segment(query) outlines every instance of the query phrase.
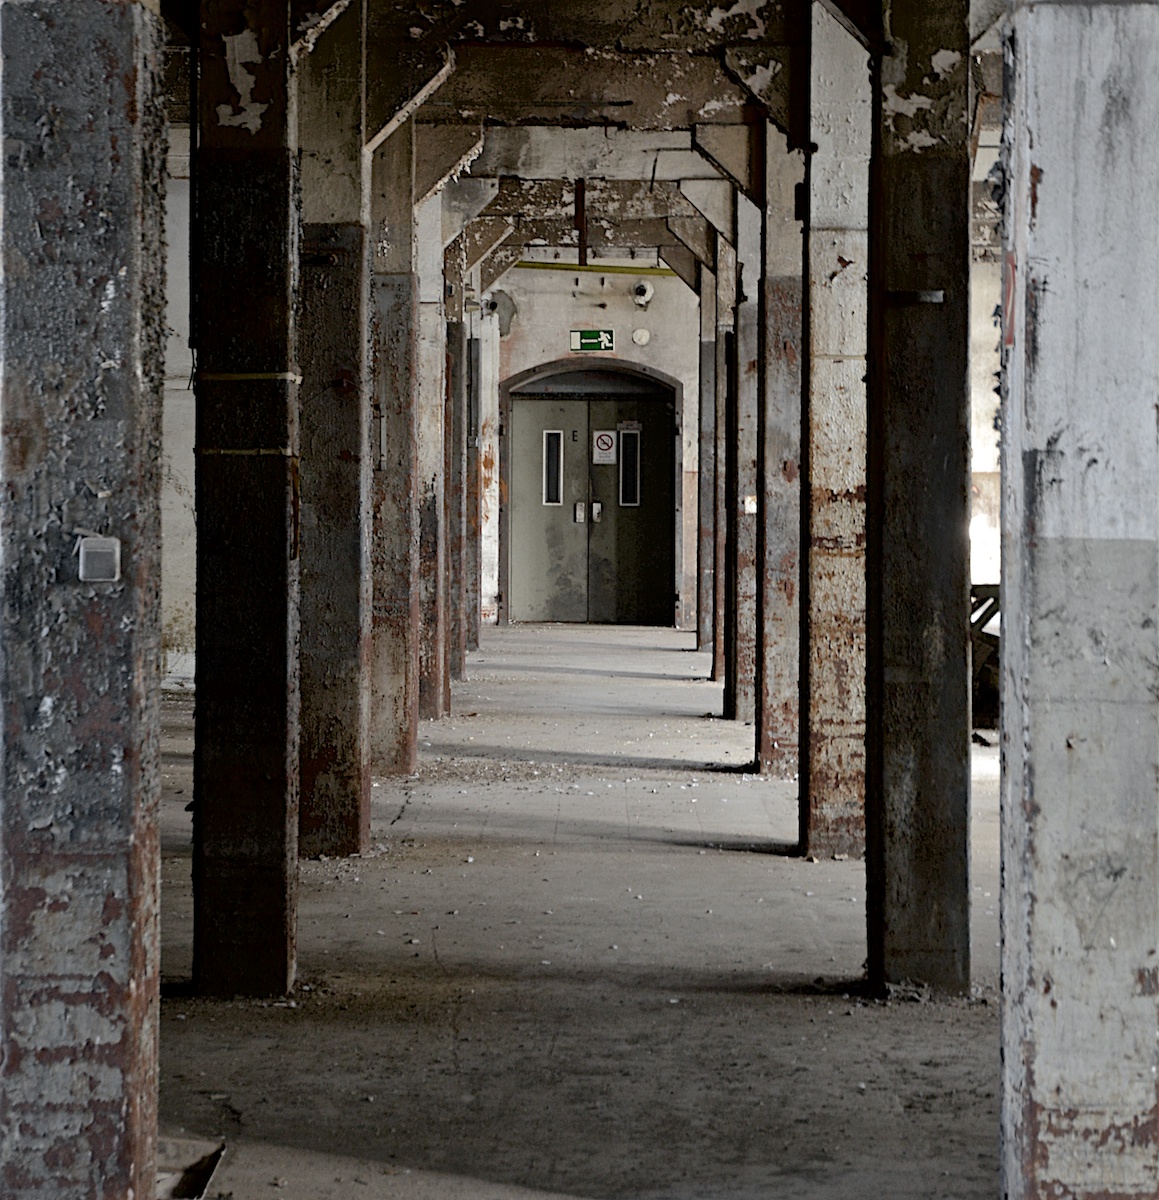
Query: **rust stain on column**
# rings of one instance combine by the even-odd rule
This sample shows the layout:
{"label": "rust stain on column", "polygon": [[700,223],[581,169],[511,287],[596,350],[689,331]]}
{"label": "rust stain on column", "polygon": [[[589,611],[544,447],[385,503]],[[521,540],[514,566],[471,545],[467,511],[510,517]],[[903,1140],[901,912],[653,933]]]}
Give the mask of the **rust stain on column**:
{"label": "rust stain on column", "polygon": [[411,274],[374,276],[374,398],[378,429],[378,456],[372,484],[374,524],[371,548],[373,587],[372,628],[373,652],[371,734],[372,768],[380,774],[410,774],[417,766],[419,590],[418,586],[417,419],[411,384],[415,347],[415,277]]}
{"label": "rust stain on column", "polygon": [[803,284],[800,276],[766,280],[764,287],[763,351],[766,375],[761,425],[761,488],[764,512],[759,541],[761,567],[758,629],[760,666],[756,744],[759,770],[785,779],[795,777],[799,769],[800,660],[800,513],[801,379],[799,347],[802,335]]}

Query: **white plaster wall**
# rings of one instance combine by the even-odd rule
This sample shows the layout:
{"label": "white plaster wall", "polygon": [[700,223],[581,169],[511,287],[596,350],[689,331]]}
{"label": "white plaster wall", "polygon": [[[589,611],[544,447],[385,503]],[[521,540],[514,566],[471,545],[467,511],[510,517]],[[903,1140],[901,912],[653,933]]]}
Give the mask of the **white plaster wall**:
{"label": "white plaster wall", "polygon": [[166,316],[167,330],[163,416],[162,549],[162,606],[164,669],[170,681],[192,682],[195,641],[196,536],[194,508],[194,446],[195,412],[192,385],[193,357],[189,342],[190,299],[189,244],[190,209],[187,129],[175,127],[171,132],[166,208]]}
{"label": "white plaster wall", "polygon": [[[699,365],[700,318],[698,297],[678,278],[672,275],[624,273],[625,259],[614,262],[615,271],[581,271],[552,263],[551,269],[513,268],[497,285],[516,305],[509,332],[501,341],[500,377],[503,381],[525,370],[560,359],[605,357],[654,369],[676,379],[683,386],[682,437],[682,478],[677,490],[681,524],[676,537],[676,559],[682,601],[681,609],[695,624],[695,606],[686,600],[695,594],[695,554],[697,517]],[[610,329],[615,333],[615,351],[603,357],[570,351],[572,329]],[[654,293],[645,310],[634,302],[633,289],[641,279],[653,284]],[[645,347],[633,343],[633,332],[645,329],[650,337]]]}

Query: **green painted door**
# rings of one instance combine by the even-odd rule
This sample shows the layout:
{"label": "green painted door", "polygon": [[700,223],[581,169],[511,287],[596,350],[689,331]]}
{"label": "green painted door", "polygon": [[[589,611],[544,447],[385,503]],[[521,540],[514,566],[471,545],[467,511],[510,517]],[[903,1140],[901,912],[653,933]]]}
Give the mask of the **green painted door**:
{"label": "green painted door", "polygon": [[[588,622],[671,626],[674,620],[674,477],[675,427],[671,406],[662,400],[623,397],[591,400],[588,408],[591,435],[590,497],[591,505],[588,566]],[[614,441],[615,463],[601,462],[595,442],[603,432],[605,442]]]}
{"label": "green painted door", "polygon": [[509,561],[510,618],[519,621],[587,622],[588,618],[587,448],[588,438],[588,401],[552,398],[531,400],[512,400],[511,507]]}
{"label": "green painted door", "polygon": [[675,539],[675,425],[672,404],[663,398],[597,396],[582,398],[512,398],[511,503],[509,562],[510,616],[512,620],[671,625],[674,619]]}

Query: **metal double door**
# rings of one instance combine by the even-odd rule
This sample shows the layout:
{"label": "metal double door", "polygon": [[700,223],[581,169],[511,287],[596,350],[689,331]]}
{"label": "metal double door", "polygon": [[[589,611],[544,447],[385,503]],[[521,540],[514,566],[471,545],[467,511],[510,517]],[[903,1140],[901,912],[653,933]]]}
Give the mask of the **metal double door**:
{"label": "metal double door", "polygon": [[523,397],[511,399],[511,506],[509,560],[509,613],[512,620],[670,625],[674,622],[675,507],[674,503],[675,425],[671,402],[665,397],[592,397]]}

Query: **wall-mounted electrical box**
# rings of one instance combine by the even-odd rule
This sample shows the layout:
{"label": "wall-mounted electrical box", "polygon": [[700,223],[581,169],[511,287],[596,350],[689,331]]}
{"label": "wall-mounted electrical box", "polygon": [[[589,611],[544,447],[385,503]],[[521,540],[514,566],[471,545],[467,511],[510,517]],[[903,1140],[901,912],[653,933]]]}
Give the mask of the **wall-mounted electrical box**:
{"label": "wall-mounted electrical box", "polygon": [[79,539],[78,551],[79,559],[79,577],[82,582],[118,582],[121,576],[121,544],[119,539],[106,537],[84,536]]}

